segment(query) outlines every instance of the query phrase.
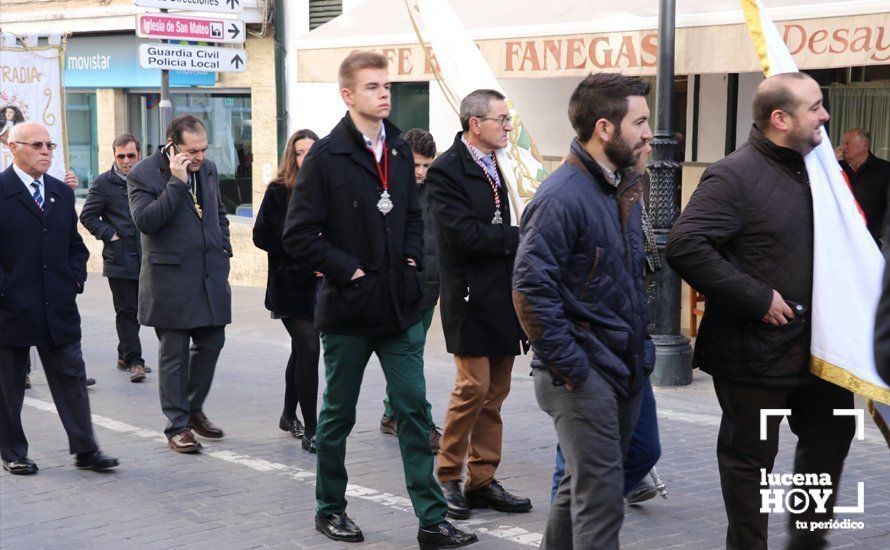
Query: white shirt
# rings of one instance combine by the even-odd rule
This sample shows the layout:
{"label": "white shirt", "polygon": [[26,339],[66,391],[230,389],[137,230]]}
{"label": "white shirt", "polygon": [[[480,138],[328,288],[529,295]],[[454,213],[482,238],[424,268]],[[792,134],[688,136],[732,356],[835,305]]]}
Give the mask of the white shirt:
{"label": "white shirt", "polygon": [[373,150],[378,163],[381,160],[386,136],[385,131],[385,127],[381,122],[381,130],[379,138],[375,147],[374,141],[366,135],[362,134],[363,139],[366,147]]}
{"label": "white shirt", "polygon": [[[13,164],[14,170],[25,186],[29,195],[33,197],[34,189],[31,184],[35,181],[35,177],[34,179],[22,170],[14,163]],[[43,175],[36,179],[38,182],[41,196],[44,198],[44,202],[46,201],[45,186],[44,187]]]}

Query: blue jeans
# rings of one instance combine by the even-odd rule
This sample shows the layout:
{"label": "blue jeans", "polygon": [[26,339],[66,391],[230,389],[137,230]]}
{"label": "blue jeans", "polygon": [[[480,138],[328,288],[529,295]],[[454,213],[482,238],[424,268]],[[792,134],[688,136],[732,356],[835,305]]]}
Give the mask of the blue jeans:
{"label": "blue jeans", "polygon": [[[660,458],[661,450],[657,422],[655,399],[651,384],[648,379],[642,391],[642,399],[639,417],[632,436],[631,443],[623,464],[624,474],[624,495],[627,496],[643,479]],[[565,462],[561,449],[558,444],[556,455],[555,469],[552,480],[551,503],[555,495],[560,481],[564,474]]]}

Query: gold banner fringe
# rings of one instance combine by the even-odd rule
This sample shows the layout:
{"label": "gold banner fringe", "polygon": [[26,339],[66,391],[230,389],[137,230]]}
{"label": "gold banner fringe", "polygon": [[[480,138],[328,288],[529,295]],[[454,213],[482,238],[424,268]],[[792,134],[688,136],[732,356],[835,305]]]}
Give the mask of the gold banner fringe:
{"label": "gold banner fringe", "polygon": [[765,36],[763,32],[761,19],[759,9],[755,0],[741,0],[741,5],[749,33],[751,37],[755,52],[763,72],[766,77],[771,76],[771,70]]}
{"label": "gold banner fringe", "polygon": [[819,358],[811,356],[810,367],[810,371],[815,375],[827,381],[845,388],[856,394],[861,395],[862,397],[890,405],[890,389],[884,388],[870,382],[868,382],[839,367]]}

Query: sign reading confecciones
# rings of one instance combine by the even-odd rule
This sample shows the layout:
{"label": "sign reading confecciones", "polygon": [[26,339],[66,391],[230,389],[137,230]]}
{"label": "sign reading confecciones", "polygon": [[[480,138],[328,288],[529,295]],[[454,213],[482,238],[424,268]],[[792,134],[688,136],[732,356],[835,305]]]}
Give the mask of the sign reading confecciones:
{"label": "sign reading confecciones", "polygon": [[195,46],[188,46],[169,44],[140,44],[139,49],[139,63],[143,68],[152,69],[190,71],[221,72],[244,72],[246,68],[246,55],[245,50],[219,47]]}
{"label": "sign reading confecciones", "polygon": [[174,10],[189,11],[196,11],[237,14],[243,12],[243,7],[240,0],[134,0],[135,6]]}
{"label": "sign reading confecciones", "polygon": [[138,14],[136,22],[136,33],[138,37],[147,38],[225,43],[244,43],[246,35],[244,22],[239,20],[216,18],[182,17],[174,15],[158,14]]}

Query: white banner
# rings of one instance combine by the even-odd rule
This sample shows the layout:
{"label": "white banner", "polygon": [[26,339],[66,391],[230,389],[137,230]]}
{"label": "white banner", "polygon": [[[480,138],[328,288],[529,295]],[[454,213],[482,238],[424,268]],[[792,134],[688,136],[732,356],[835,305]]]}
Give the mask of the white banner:
{"label": "white banner", "polygon": [[[457,113],[462,99],[472,91],[483,88],[496,90],[506,94],[489,65],[454,12],[447,3],[430,0],[405,0],[406,8],[418,37],[418,43],[423,45],[424,39],[431,44],[435,62],[429,59],[436,77],[447,99]],[[513,212],[512,223],[518,225],[524,208],[547,174],[538,151],[512,100],[508,96],[506,101],[510,110],[512,129],[509,134],[507,148],[496,150],[496,158],[505,178]],[[415,14],[419,14],[423,27],[423,31],[416,25],[417,21]]]}
{"label": "white banner", "polygon": [[28,47],[4,47],[0,48],[0,170],[5,170],[12,162],[12,156],[8,146],[9,132],[14,125],[27,121],[38,121],[48,128],[51,140],[57,144],[49,174],[64,181],[66,170],[66,138],[61,79],[63,52],[62,46]]}

